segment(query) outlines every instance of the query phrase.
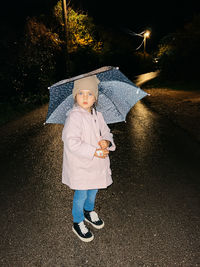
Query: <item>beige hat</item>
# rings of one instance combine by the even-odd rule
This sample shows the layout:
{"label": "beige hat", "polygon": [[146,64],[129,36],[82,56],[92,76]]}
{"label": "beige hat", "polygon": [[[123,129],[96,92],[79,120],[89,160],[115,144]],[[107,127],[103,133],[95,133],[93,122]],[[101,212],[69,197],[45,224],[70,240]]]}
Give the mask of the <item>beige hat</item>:
{"label": "beige hat", "polygon": [[91,76],[76,80],[77,81],[74,81],[73,95],[73,97],[74,99],[79,90],[90,90],[94,95],[97,100],[98,96],[98,85],[100,82],[96,75],[92,75],[94,76]]}

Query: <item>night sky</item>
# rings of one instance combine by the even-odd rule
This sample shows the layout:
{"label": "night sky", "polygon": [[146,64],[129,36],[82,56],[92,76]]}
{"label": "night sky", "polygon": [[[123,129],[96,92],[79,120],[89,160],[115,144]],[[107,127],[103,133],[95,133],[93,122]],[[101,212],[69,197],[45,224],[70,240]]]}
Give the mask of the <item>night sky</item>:
{"label": "night sky", "polygon": [[135,1],[112,1],[100,0],[101,5],[97,5],[97,1],[83,1],[83,8],[89,12],[96,20],[97,22],[102,23],[111,27],[115,29],[129,29],[133,31],[138,33],[148,28],[152,30],[151,38],[151,42],[156,45],[160,38],[171,32],[183,27],[185,23],[187,23],[191,21],[194,15],[200,13],[200,8],[197,1],[189,1],[163,0],[158,3],[158,1],[143,1],[139,0]]}
{"label": "night sky", "polygon": [[[148,41],[150,46],[156,45],[163,36],[184,26],[184,24],[191,21],[194,15],[200,13],[200,7],[197,6],[198,1],[177,1],[173,0],[163,1],[163,0],[158,3],[158,1],[130,1],[125,0],[121,1],[105,0],[98,1],[90,0],[86,0],[82,1],[78,0],[71,0],[70,4],[83,10],[88,12],[88,14],[94,18],[95,22],[111,29],[122,31],[122,29],[129,29],[138,33],[148,28],[152,29],[151,42]],[[51,8],[57,1],[55,0],[21,0],[17,1],[12,0],[8,1],[4,1],[1,7],[1,28],[4,32],[8,31],[13,34],[23,27],[27,16],[32,16],[50,12]]]}

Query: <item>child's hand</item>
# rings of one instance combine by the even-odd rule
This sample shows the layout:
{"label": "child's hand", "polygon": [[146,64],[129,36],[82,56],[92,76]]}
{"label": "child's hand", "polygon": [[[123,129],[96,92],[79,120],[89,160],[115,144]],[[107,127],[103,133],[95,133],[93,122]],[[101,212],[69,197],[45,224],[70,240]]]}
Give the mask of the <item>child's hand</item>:
{"label": "child's hand", "polygon": [[109,147],[110,143],[110,142],[106,140],[102,140],[97,143],[100,145],[101,149],[105,149]]}
{"label": "child's hand", "polygon": [[94,156],[96,156],[96,157],[104,159],[108,156],[109,152],[107,149],[96,149]]}

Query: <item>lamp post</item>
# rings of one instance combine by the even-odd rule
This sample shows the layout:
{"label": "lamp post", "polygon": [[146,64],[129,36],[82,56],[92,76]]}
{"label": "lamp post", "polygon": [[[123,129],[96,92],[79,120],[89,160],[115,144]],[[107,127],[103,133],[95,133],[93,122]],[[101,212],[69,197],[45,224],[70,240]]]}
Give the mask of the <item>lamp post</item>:
{"label": "lamp post", "polygon": [[125,28],[125,32],[133,36],[138,36],[143,38],[142,42],[141,43],[136,49],[136,50],[140,49],[140,46],[141,48],[144,42],[144,55],[146,51],[146,38],[149,38],[151,33],[151,32],[150,30],[146,30],[139,33],[136,33],[130,30],[126,29]]}
{"label": "lamp post", "polygon": [[68,35],[67,37],[68,33],[67,20],[67,5],[66,0],[62,0],[62,4],[63,14],[64,23],[65,31],[66,43],[67,41],[67,39]]}
{"label": "lamp post", "polygon": [[68,12],[66,0],[62,0],[62,4],[63,16],[64,23],[65,35],[65,43],[66,41],[65,50],[65,54],[66,68],[66,72],[68,78],[70,71],[70,69],[69,55],[68,48],[68,36],[69,38],[68,29]]}
{"label": "lamp post", "polygon": [[144,49],[144,56],[146,52],[146,38],[149,38],[150,36],[150,31],[148,30],[146,30],[143,35]]}

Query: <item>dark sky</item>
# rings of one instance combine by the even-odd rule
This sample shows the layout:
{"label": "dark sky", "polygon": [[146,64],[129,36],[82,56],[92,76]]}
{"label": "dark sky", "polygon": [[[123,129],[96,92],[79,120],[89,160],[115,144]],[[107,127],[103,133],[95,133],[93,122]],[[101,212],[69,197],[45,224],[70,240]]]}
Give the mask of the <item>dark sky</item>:
{"label": "dark sky", "polygon": [[[128,29],[138,33],[147,28],[152,29],[151,43],[156,45],[160,38],[170,32],[172,32],[181,27],[186,23],[192,20],[192,17],[196,14],[200,13],[200,9],[196,4],[200,1],[194,0],[181,1],[171,0],[149,1],[135,0],[131,1],[123,0],[119,1],[113,0],[102,0],[98,1],[92,0],[71,0],[70,4],[78,7],[86,11],[94,18],[96,22],[115,30]],[[15,31],[22,27],[25,22],[25,18],[28,16],[37,15],[43,13],[48,13],[57,0],[9,0],[2,2],[1,9],[1,28],[4,27],[4,30]]]}
{"label": "dark sky", "polygon": [[[194,1],[186,0],[188,1],[165,0],[161,0],[158,5],[158,1],[140,1],[142,0],[133,1],[121,0],[120,2],[110,0],[110,1],[101,0],[101,7],[97,7],[95,3],[96,1],[89,2],[93,3],[93,8],[91,4],[91,9],[97,12],[100,16],[101,20],[109,20],[114,24],[123,24],[127,26],[140,27],[151,26],[169,28],[174,25],[182,24],[192,17],[194,13],[196,13],[200,10],[197,6],[198,1]],[[87,2],[86,0],[82,2]]]}
{"label": "dark sky", "polygon": [[152,31],[152,36],[156,41],[168,33],[176,31],[176,29],[183,27],[184,24],[192,20],[194,15],[200,13],[200,5],[198,5],[198,1],[190,0],[184,1],[171,0],[149,1],[139,0],[135,1],[120,0],[122,1],[104,0],[98,1],[99,3],[97,6],[97,1],[85,0],[82,5],[97,21],[105,24],[110,26],[114,28],[127,28],[133,31],[139,33],[149,27]]}

